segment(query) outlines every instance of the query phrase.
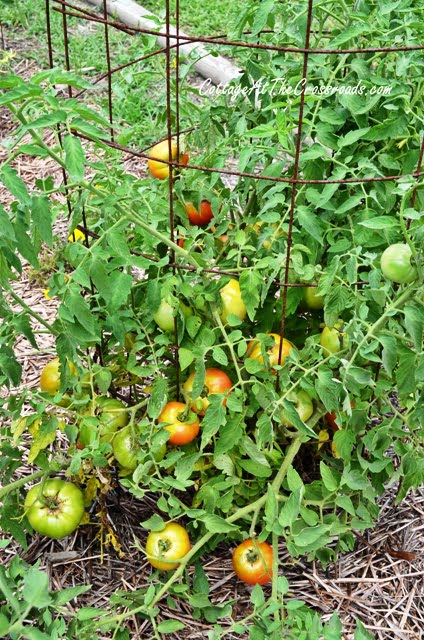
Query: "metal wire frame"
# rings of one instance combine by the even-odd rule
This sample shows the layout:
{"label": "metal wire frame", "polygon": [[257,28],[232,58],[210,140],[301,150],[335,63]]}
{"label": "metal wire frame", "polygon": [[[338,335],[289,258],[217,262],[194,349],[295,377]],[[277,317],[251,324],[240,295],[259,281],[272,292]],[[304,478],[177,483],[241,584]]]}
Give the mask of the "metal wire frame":
{"label": "metal wire frame", "polygon": [[[174,190],[173,171],[179,167],[224,175],[291,184],[291,193],[289,215],[289,227],[287,235],[287,258],[283,282],[273,282],[281,290],[282,312],[280,335],[284,339],[288,288],[312,286],[308,283],[288,283],[293,228],[295,217],[297,186],[305,184],[353,184],[395,181],[404,178],[418,178],[424,175],[421,169],[424,156],[424,137],[422,141],[416,171],[406,175],[355,177],[340,179],[304,179],[299,176],[299,171],[302,148],[302,132],[304,121],[304,110],[309,57],[313,55],[328,54],[340,55],[347,54],[382,53],[424,50],[424,45],[335,49],[327,48],[310,48],[310,42],[314,0],[308,0],[306,33],[304,47],[289,47],[243,41],[232,41],[223,36],[204,37],[179,36],[179,0],[176,0],[176,33],[171,33],[171,15],[170,0],[165,0],[166,13],[165,31],[154,30],[138,27],[131,27],[108,17],[106,0],[103,0],[103,15],[84,9],[64,0],[46,0],[47,24],[47,40],[50,66],[54,65],[50,15],[50,11],[54,10],[62,15],[65,62],[66,69],[70,71],[68,16],[104,25],[107,72],[100,75],[91,82],[95,85],[106,77],[108,81],[108,109],[111,128],[111,139],[101,139],[104,144],[138,158],[146,159],[151,156],[147,153],[149,148],[139,151],[116,143],[113,139],[113,104],[112,75],[124,68],[156,55],[164,54],[166,59],[166,91],[167,137],[170,151],[172,137],[176,137],[177,145],[181,134],[179,120],[179,89],[178,62],[181,46],[187,43],[201,43],[261,50],[300,54],[303,58],[302,73],[303,84],[301,89],[295,154],[293,168],[293,177],[275,177],[227,169],[222,169],[193,164],[184,165],[176,161],[160,161],[169,165],[170,172],[169,187],[169,207],[170,239],[174,240]],[[109,40],[109,27],[131,35],[139,34],[161,36],[166,39],[166,46],[115,68],[112,67]],[[175,49],[177,60],[175,70],[175,132],[172,128],[172,99],[171,82],[173,74],[171,63],[171,53]],[[174,273],[178,270],[193,271],[193,267],[176,263],[175,254],[171,251],[170,266]],[[228,275],[238,277],[237,273],[215,269],[204,270],[217,275]],[[87,244],[90,233],[84,218],[82,230],[86,231]],[[175,335],[176,357],[178,358],[178,342],[177,329],[175,324]],[[410,206],[414,206],[416,199],[416,189],[413,190]],[[279,361],[281,361],[283,344],[281,340],[280,346]],[[353,286],[360,286],[367,283],[357,282]],[[175,364],[178,377],[178,359]],[[81,134],[77,134],[82,138],[91,139]],[[72,96],[72,90],[69,86],[69,95]],[[153,261],[155,257],[145,256]],[[80,96],[83,91],[74,96]]]}

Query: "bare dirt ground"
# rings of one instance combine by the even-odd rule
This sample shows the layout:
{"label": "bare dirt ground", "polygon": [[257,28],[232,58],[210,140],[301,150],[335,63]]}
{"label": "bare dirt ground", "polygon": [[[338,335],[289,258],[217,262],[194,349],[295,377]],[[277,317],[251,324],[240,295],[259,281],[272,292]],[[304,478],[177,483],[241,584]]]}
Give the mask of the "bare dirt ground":
{"label": "bare dirt ground", "polygon": [[[374,529],[357,535],[354,551],[341,556],[325,570],[317,563],[303,559],[294,561],[281,545],[281,569],[290,584],[289,598],[302,599],[322,615],[324,622],[337,610],[342,620],[345,640],[352,640],[355,619],[360,619],[377,640],[422,640],[424,625],[424,490],[410,495],[400,506],[395,505],[396,488],[392,487],[382,499],[380,517]],[[95,505],[90,516],[93,524],[81,528],[73,535],[61,541],[54,541],[35,535],[24,552],[16,543],[3,552],[2,563],[7,563],[16,553],[29,562],[39,560],[48,573],[52,590],[83,584],[93,585],[91,591],[79,598],[76,606],[109,607],[109,597],[118,590],[129,593],[148,586],[150,582],[150,569],[138,547],[144,544],[146,534],[139,524],[156,510],[156,497],[148,495],[143,501],[137,500],[117,483],[115,487],[105,498],[103,508],[107,513],[109,530],[115,533],[122,551],[101,544],[102,524],[98,516],[100,505]],[[249,589],[235,579],[230,560],[231,553],[225,545],[220,545],[214,552],[210,552],[204,566],[211,585],[210,597],[213,603],[234,602],[234,618],[250,609]],[[43,335],[39,343],[40,351],[35,351],[24,338],[15,345],[24,371],[22,385],[37,386],[40,367],[51,357],[54,345],[50,336]],[[194,619],[188,605],[178,600],[174,606],[162,601],[160,619],[177,619],[186,624],[186,630],[170,637],[176,640],[206,638],[211,625]],[[58,302],[45,300],[42,282],[32,279],[31,270],[27,269],[15,288],[20,296],[47,321],[53,321]],[[36,177],[53,175],[58,182],[62,179],[57,169],[42,159],[22,158],[14,165],[31,190]],[[6,33],[7,46],[17,51],[15,71],[28,79],[36,69],[35,62],[25,60],[25,51],[21,41]],[[127,622],[133,639],[151,637],[150,621],[134,617]],[[0,141],[12,133],[15,126],[6,109],[0,109]],[[0,202],[6,206],[11,198],[0,184]],[[58,237],[64,239],[67,221],[61,221],[56,230]],[[0,146],[0,160],[5,157],[5,149]],[[21,473],[25,475],[31,470],[24,468]]]}

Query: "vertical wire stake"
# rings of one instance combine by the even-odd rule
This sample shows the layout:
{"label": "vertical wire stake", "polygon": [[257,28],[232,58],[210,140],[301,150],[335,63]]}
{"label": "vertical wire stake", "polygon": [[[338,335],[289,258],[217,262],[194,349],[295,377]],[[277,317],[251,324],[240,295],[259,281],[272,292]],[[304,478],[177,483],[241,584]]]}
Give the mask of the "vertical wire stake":
{"label": "vertical wire stake", "polygon": [[[165,51],[166,59],[166,101],[167,123],[168,147],[169,160],[172,162],[172,119],[171,96],[171,58],[170,25],[171,17],[170,0],[166,0],[166,47]],[[174,193],[173,189],[174,171],[174,167],[171,163],[169,166],[169,210],[170,238],[173,243],[175,236],[174,229],[174,214],[173,201]],[[178,401],[179,399],[179,354],[178,331],[178,313],[174,318],[175,355],[176,393]],[[176,260],[175,250],[171,250],[171,261],[173,265],[172,269],[175,277],[177,271],[174,265]],[[179,161],[178,155],[176,160]]]}
{"label": "vertical wire stake", "polygon": [[53,57],[52,36],[51,29],[51,23],[50,4],[50,0],[46,0],[45,10],[46,16],[46,22],[47,40],[48,48],[49,68],[53,68],[54,64]]}
{"label": "vertical wire stake", "polygon": [[[307,74],[313,7],[313,0],[308,0],[308,10],[305,40],[305,50],[303,54],[303,69],[302,74],[303,84],[300,99],[296,146],[293,174],[294,181],[292,185],[288,234],[287,241],[287,253],[284,278],[284,285],[282,293],[282,314],[280,332],[280,343],[279,348],[278,363],[281,364],[286,315],[289,273],[290,260],[292,241],[292,235],[297,187],[297,181],[299,174],[299,164],[301,149],[301,138],[303,121]],[[277,376],[277,388],[278,390],[279,380]]]}
{"label": "vertical wire stake", "polygon": [[109,119],[111,126],[110,130],[112,143],[114,140],[113,117],[112,87],[112,72],[110,51],[108,23],[107,2],[106,0],[103,0],[103,13],[105,21],[104,25],[105,39],[105,44],[107,64],[108,92],[108,101]]}

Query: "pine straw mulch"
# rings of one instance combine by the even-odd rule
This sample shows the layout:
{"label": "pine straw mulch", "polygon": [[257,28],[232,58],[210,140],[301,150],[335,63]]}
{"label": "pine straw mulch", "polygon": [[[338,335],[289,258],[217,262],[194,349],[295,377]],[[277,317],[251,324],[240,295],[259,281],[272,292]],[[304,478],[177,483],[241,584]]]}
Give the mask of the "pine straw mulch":
{"label": "pine straw mulch", "polygon": [[[377,640],[421,640],[424,636],[424,584],[424,489],[409,495],[401,505],[395,506],[395,489],[391,488],[381,500],[381,513],[375,528],[357,537],[354,551],[343,555],[325,570],[317,563],[291,559],[284,547],[280,548],[281,570],[290,582],[290,597],[303,600],[322,615],[324,621],[328,620],[334,611],[338,611],[342,620],[345,640],[352,640],[356,617],[361,620]],[[16,553],[30,563],[39,560],[48,573],[52,590],[89,583],[93,588],[70,605],[75,610],[82,606],[109,608],[109,597],[118,590],[129,594],[151,584],[151,570],[140,549],[144,543],[147,532],[139,525],[157,510],[155,496],[149,495],[142,501],[136,499],[117,482],[103,500],[108,523],[125,553],[123,558],[113,547],[100,544],[99,504],[95,504],[90,517],[94,525],[82,526],[73,536],[61,541],[53,541],[35,535],[24,552],[15,542],[4,550],[1,562],[7,564]],[[221,544],[212,552],[206,553],[204,566],[210,582],[210,599],[215,604],[233,602],[233,617],[241,619],[250,609],[250,590],[234,578],[228,546]],[[35,351],[24,338],[19,339],[16,348],[23,370],[23,385],[33,387],[38,385],[39,371],[54,353],[54,341],[49,334],[37,334],[40,351]],[[167,636],[173,640],[192,640],[205,638],[212,626],[193,619],[189,606],[182,600],[177,600],[173,609],[164,599],[161,603],[160,620],[178,619],[186,624],[186,630]],[[30,271],[27,267],[20,281],[14,284],[15,291],[44,319],[51,322],[56,314],[57,301],[44,299],[42,283],[30,278]],[[61,171],[48,160],[22,157],[13,165],[31,190],[37,178],[53,175],[56,184],[61,182]],[[133,638],[149,638],[152,634],[149,621],[133,617],[127,623]],[[4,109],[0,109],[0,139],[12,133],[15,126]],[[33,60],[18,60],[16,68],[25,78],[37,70]],[[143,175],[142,163],[128,157],[125,161],[126,169],[137,175]],[[67,222],[58,221],[55,231],[61,238],[66,238]],[[6,206],[10,201],[10,196],[0,184],[0,202]],[[18,50],[22,43],[8,42]],[[31,470],[25,466],[21,472],[25,476]],[[224,627],[232,622],[221,620]],[[34,329],[42,328],[33,322]],[[236,637],[229,633],[226,638]]]}

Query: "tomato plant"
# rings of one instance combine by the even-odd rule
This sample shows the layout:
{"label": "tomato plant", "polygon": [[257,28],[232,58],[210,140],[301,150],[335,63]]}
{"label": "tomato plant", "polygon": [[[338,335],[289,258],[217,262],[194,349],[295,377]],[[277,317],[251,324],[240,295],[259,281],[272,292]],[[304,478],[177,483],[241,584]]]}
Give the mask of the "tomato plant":
{"label": "tomato plant", "polygon": [[198,435],[200,428],[200,423],[197,414],[192,412],[186,404],[179,402],[173,401],[167,403],[161,413],[158,419],[158,423],[165,423],[164,428],[171,433],[168,442],[173,445],[183,445],[192,441]]}
{"label": "tomato plant", "polygon": [[259,542],[255,539],[249,538],[236,547],[232,556],[232,562],[233,568],[237,576],[244,582],[250,585],[260,584],[261,585],[265,584],[272,579],[272,575],[273,553],[272,548],[267,542]]}
{"label": "tomato plant", "polygon": [[[6,197],[0,209],[0,331],[1,429],[0,503],[8,492],[0,513],[0,526],[25,545],[15,516],[20,493],[28,462],[39,479],[50,468],[101,487],[101,526],[108,522],[110,500],[102,500],[112,489],[149,513],[147,529],[157,528],[157,519],[189,521],[196,534],[196,559],[207,560],[234,539],[250,537],[260,522],[262,539],[273,539],[275,574],[278,542],[292,558],[309,557],[326,566],[354,546],[353,529],[365,530],[376,520],[384,489],[396,479],[398,502],[422,482],[422,338],[424,323],[422,250],[424,198],[421,187],[422,69],[418,52],[420,13],[414,0],[388,3],[380,12],[375,2],[339,2],[313,3],[309,48],[347,49],[344,55],[309,55],[305,95],[267,90],[249,95],[247,87],[258,87],[258,77],[281,83],[281,42],[291,50],[284,76],[288,87],[302,87],[302,64],[292,63],[305,48],[308,3],[247,3],[231,28],[234,39],[244,40],[246,31],[275,47],[266,52],[239,46],[237,55],[244,74],[230,85],[241,92],[195,103],[187,74],[190,65],[173,57],[165,70],[181,73],[180,106],[155,104],[154,131],[140,113],[145,95],[137,94],[137,117],[132,124],[116,113],[113,143],[109,124],[95,104],[82,102],[87,81],[54,68],[26,78],[0,73],[2,113],[10,106],[11,129],[0,179]],[[166,595],[195,608],[195,619],[225,620],[215,636],[236,632],[266,637],[290,635],[291,629],[273,627],[276,600],[285,626],[289,617],[282,579],[276,575],[269,599],[262,604],[259,588],[254,591],[246,628],[225,626],[232,616],[228,601],[218,611],[205,596],[206,584],[198,564],[188,582],[181,566],[169,580],[119,596],[123,612],[146,606],[146,634],[162,634],[157,606]],[[166,161],[186,160],[167,139],[150,149],[149,172],[128,170],[122,137],[141,149],[168,135],[167,116],[174,131],[185,132],[193,161],[191,169],[170,171]],[[53,343],[62,363],[72,362],[84,375],[56,366],[42,375],[41,392],[28,384],[28,362],[19,346],[24,339],[35,352]],[[24,154],[52,164],[51,176],[66,174],[66,183],[44,176],[26,185],[19,158]],[[44,286],[52,299],[44,316],[14,284],[22,273],[41,298]],[[348,51],[385,46],[392,31],[404,50],[359,56]],[[73,384],[66,401],[54,398],[60,387],[60,371]],[[161,66],[148,71],[150,56],[143,61],[143,80],[151,77],[156,92]],[[88,229],[83,242],[55,242],[77,228]],[[184,398],[175,417],[163,417],[182,390]],[[67,80],[76,88],[71,101],[59,90]],[[143,55],[153,54],[154,38],[142,38]],[[316,637],[334,636],[334,628],[316,625]],[[293,626],[298,636],[309,632],[299,614]],[[83,630],[88,638],[99,633],[92,619]],[[135,74],[127,73],[124,81],[136,95]],[[329,79],[341,92],[320,93]],[[46,257],[58,245],[53,261],[45,269]],[[165,539],[158,562],[172,545]],[[342,412],[355,402],[350,419]],[[362,94],[343,90],[363,86]],[[68,219],[67,233],[57,223]],[[259,580],[271,577],[263,568]]]}
{"label": "tomato plant", "polygon": [[187,532],[185,528],[175,522],[168,522],[161,531],[151,531],[148,536],[146,542],[146,555],[148,560],[152,566],[161,571],[170,571],[175,569],[180,565],[177,561],[182,559],[191,550],[191,543]]}
{"label": "tomato plant", "polygon": [[84,513],[84,499],[82,491],[75,484],[56,478],[46,480],[32,487],[27,493],[24,504],[25,513],[32,528],[39,533],[48,537],[57,539],[65,537],[77,529]]}
{"label": "tomato plant", "polygon": [[381,269],[384,276],[395,283],[404,284],[413,282],[417,277],[417,271],[411,262],[412,254],[412,250],[408,244],[397,243],[387,247],[381,256]]}
{"label": "tomato plant", "polygon": [[[194,398],[191,397],[195,376],[195,372],[192,372],[183,385],[183,391],[188,403],[194,411],[200,415],[204,415],[209,405],[208,396],[215,394],[224,394],[227,396],[233,385],[228,375],[222,370],[215,368],[209,368],[205,370],[204,387],[204,391],[201,396]],[[223,405],[225,406],[226,402],[226,398],[224,398]]]}

